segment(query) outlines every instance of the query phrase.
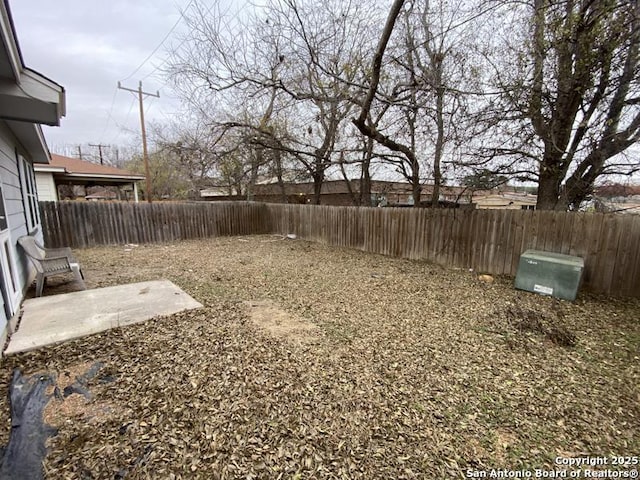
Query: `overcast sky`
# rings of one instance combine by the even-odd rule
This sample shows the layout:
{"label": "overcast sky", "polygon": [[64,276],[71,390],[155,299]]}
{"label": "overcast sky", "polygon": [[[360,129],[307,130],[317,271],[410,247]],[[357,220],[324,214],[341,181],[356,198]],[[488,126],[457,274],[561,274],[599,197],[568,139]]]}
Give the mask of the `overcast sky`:
{"label": "overcast sky", "polygon": [[135,88],[142,79],[144,91],[160,91],[161,99],[147,98],[145,111],[149,121],[161,121],[177,111],[178,101],[173,98],[158,68],[166,57],[166,50],[183,25],[179,14],[190,4],[189,0],[122,0],[98,1],[76,0],[9,0],[19,43],[26,66],[35,70],[62,85],[66,91],[66,116],[62,119],[60,127],[43,127],[48,143],[53,150],[60,146],[93,143],[116,145],[128,145],[135,141],[140,129],[138,107],[135,94],[116,89],[117,82],[121,80],[124,87]]}

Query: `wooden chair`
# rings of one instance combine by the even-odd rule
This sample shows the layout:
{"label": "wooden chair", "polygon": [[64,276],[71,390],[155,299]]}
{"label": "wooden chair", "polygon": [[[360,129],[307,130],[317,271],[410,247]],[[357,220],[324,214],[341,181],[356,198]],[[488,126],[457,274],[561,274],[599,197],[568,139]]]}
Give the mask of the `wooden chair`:
{"label": "wooden chair", "polygon": [[45,248],[36,241],[34,237],[28,236],[22,236],[17,240],[35,267],[37,272],[36,281],[36,297],[42,296],[45,283],[47,278],[51,276],[69,273],[73,273],[77,282],[81,285],[82,289],[86,289],[83,275],[78,262],[75,258],[70,248],[52,249]]}

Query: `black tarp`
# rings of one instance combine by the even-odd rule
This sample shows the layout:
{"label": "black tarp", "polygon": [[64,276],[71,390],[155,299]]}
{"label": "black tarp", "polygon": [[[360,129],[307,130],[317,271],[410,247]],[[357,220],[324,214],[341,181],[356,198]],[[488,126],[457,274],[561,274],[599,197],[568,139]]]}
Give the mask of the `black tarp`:
{"label": "black tarp", "polygon": [[[9,393],[11,406],[11,432],[7,447],[0,451],[2,458],[0,466],[0,480],[37,480],[43,478],[42,464],[46,454],[46,440],[57,433],[56,429],[45,424],[43,418],[44,409],[54,395],[65,398],[74,393],[81,394],[89,400],[93,397],[86,385],[99,371],[105,364],[101,362],[95,362],[85,373],[77,377],[74,383],[64,388],[63,392],[59,391],[55,377],[48,374],[37,374],[26,378],[18,369],[14,371]],[[47,390],[53,386],[52,393],[47,394]]]}
{"label": "black tarp", "polygon": [[47,389],[56,383],[50,375],[35,375],[25,378],[17,368],[14,372],[9,394],[11,405],[11,432],[8,444],[5,449],[0,467],[0,480],[37,480],[43,478],[42,462],[46,454],[46,448],[45,443],[48,437],[55,435],[57,430],[43,423],[43,412],[52,395],[46,393]]}

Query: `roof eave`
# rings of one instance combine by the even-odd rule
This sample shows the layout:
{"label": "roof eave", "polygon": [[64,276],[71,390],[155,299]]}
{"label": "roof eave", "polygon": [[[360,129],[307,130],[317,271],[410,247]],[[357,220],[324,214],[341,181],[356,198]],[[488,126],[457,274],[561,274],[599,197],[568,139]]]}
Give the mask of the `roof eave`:
{"label": "roof eave", "polygon": [[59,175],[53,175],[57,178],[72,179],[80,179],[92,181],[140,181],[145,179],[146,177],[139,175],[110,175],[106,174],[74,173],[66,171],[66,173]]}
{"label": "roof eave", "polygon": [[38,165],[34,165],[34,171],[37,173],[63,173],[66,171],[64,167],[61,167],[53,166],[49,164],[42,164]]}
{"label": "roof eave", "polygon": [[22,147],[24,151],[29,153],[30,158],[34,164],[48,164],[50,161],[50,154],[41,128],[38,124],[9,120],[6,123]]}
{"label": "roof eave", "polygon": [[21,70],[23,66],[23,62],[17,39],[15,35],[15,30],[13,20],[10,11],[9,5],[7,0],[0,1],[0,21],[2,24],[0,27],[0,38],[7,54],[10,69],[15,79],[18,80]]}
{"label": "roof eave", "polygon": [[60,124],[61,117],[65,115],[65,92],[63,87],[32,70],[24,69],[15,82],[5,80],[0,83],[0,118],[4,119],[56,126]]}
{"label": "roof eave", "polygon": [[25,66],[19,46],[9,6],[8,0],[1,0],[0,5],[0,61],[4,66],[4,74],[0,83],[0,120],[5,120],[21,145],[34,163],[49,163],[50,155],[40,124],[59,125],[61,117],[66,114],[65,105],[66,101],[64,88],[51,80]]}

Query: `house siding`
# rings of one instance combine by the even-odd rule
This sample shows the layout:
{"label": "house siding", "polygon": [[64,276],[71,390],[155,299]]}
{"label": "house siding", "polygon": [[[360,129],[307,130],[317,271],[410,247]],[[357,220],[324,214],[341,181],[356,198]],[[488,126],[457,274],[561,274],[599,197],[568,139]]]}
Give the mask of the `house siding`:
{"label": "house siding", "polygon": [[36,172],[35,177],[36,181],[36,185],[38,196],[39,201],[58,201],[57,192],[54,179],[51,173],[40,172]]}
{"label": "house siding", "polygon": [[[21,236],[28,234],[26,222],[25,211],[21,189],[18,161],[16,155],[16,150],[29,161],[30,157],[19,144],[5,122],[0,122],[0,177],[5,203],[10,239],[11,252],[14,258],[21,301],[27,288],[33,279],[34,271],[27,258],[17,244],[17,239]],[[9,320],[4,310],[0,308],[0,332],[5,332]],[[39,227],[36,236],[41,240],[43,236]]]}

